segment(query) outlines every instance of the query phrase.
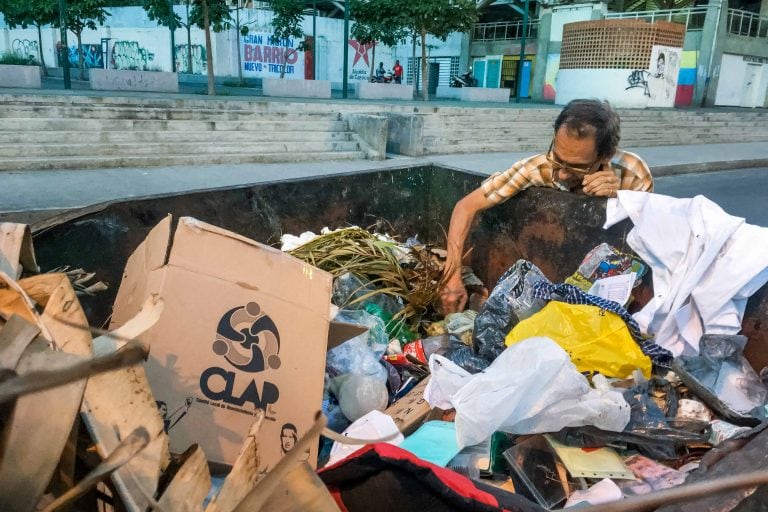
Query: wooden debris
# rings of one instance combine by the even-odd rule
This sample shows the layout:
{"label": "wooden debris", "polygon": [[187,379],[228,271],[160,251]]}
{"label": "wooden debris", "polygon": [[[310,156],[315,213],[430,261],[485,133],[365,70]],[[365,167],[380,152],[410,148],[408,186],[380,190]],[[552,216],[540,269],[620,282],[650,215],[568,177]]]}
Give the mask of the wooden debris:
{"label": "wooden debris", "polygon": [[303,461],[291,470],[272,493],[264,505],[263,510],[271,512],[301,512],[310,510],[314,512],[339,512],[339,508],[324,483],[307,462]]}
{"label": "wooden debris", "polygon": [[0,271],[15,279],[20,277],[23,269],[33,272],[38,270],[33,248],[31,234],[29,227],[23,224],[9,223],[0,223]]}
{"label": "wooden debris", "polygon": [[[0,467],[0,510],[24,512],[33,510],[51,480],[79,410],[86,382],[81,379],[65,385],[25,395],[18,399],[10,421],[3,433]],[[21,377],[44,369],[51,370],[63,369],[81,360],[80,356],[49,350],[46,343],[33,343],[23,355],[16,370]]]}
{"label": "wooden debris", "polygon": [[258,444],[258,438],[264,417],[264,412],[259,409],[256,413],[256,418],[252,425],[235,462],[221,489],[208,506],[205,512],[232,512],[255,486],[260,476],[258,472],[259,463]]}
{"label": "wooden debris", "polygon": [[257,512],[261,510],[270,510],[264,506],[271,496],[281,485],[283,481],[299,462],[305,451],[309,449],[312,443],[316,443],[320,434],[328,423],[325,417],[318,411],[315,423],[311,429],[301,438],[291,451],[287,453],[269,473],[255,486],[235,509],[235,512]]}
{"label": "wooden debris", "polygon": [[163,493],[158,502],[162,509],[174,512],[202,512],[203,502],[211,486],[211,478],[206,458],[201,448],[196,445],[192,449],[192,453],[188,456]]}
{"label": "wooden debris", "polygon": [[112,354],[83,361],[79,360],[70,366],[53,369],[43,368],[23,374],[0,383],[0,403],[8,401],[20,396],[48,389],[84,379],[97,374],[137,364],[144,360],[148,354],[148,347],[141,342],[133,342],[122,347]]}
{"label": "wooden debris", "polygon": [[40,332],[40,328],[17,315],[12,315],[0,332],[0,368],[15,369],[24,351],[30,343]]}
{"label": "wooden debris", "polygon": [[129,461],[142,450],[146,447],[150,440],[150,435],[143,427],[139,427],[121,442],[118,446],[106,459],[75,486],[44,508],[44,512],[52,512],[61,508],[72,502],[85,493],[117,469],[121,467]]}

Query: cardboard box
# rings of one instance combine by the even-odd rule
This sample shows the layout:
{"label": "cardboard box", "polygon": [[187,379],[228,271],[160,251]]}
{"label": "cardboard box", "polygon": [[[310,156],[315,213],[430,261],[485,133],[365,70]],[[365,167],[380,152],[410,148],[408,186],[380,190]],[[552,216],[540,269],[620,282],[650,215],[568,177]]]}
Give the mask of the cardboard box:
{"label": "cardboard box", "polygon": [[[312,424],[315,413],[321,408],[331,292],[331,275],[277,250],[189,217],[180,218],[174,230],[170,216],[156,226],[128,260],[114,307],[112,329],[132,317],[148,295],[158,294],[165,303],[160,320],[141,338],[150,344],[150,356],[145,369],[171,438],[171,451],[180,452],[197,442],[212,463],[233,464],[257,409],[267,411],[259,439],[260,471],[268,471]],[[307,454],[311,465],[316,463],[316,447]]]}
{"label": "cardboard box", "polygon": [[386,409],[384,413],[392,417],[397,427],[404,435],[408,435],[414,432],[424,421],[430,411],[430,406],[424,397],[424,391],[429,381],[429,376],[420,382],[406,394]]}

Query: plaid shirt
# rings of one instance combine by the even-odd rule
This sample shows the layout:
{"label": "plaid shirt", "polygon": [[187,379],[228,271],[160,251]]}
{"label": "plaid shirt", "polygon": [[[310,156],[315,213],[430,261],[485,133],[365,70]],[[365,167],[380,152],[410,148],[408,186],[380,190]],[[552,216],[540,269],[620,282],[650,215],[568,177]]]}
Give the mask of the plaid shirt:
{"label": "plaid shirt", "polygon": [[[544,153],[517,162],[511,167],[505,171],[496,173],[484,180],[481,186],[487,199],[495,205],[503,202],[531,186],[548,187],[567,191],[567,188],[555,179],[552,167]],[[618,150],[607,166],[620,180],[620,189],[653,192],[653,179],[646,163],[638,156],[632,153]]]}

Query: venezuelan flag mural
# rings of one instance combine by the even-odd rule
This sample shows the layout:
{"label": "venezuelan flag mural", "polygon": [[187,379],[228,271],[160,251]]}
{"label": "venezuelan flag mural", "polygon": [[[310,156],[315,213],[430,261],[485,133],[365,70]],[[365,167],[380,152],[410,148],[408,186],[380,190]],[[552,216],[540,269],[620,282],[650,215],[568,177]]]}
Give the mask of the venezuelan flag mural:
{"label": "venezuelan flag mural", "polygon": [[675,107],[686,107],[691,105],[693,100],[693,96],[697,73],[698,51],[683,51],[680,64],[675,102]]}

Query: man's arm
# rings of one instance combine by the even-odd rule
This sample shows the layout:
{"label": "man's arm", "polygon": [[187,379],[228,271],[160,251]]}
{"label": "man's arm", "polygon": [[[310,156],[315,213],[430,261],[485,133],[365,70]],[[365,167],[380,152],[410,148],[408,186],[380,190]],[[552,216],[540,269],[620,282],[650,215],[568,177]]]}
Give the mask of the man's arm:
{"label": "man's arm", "polygon": [[490,207],[495,204],[486,198],[482,188],[478,188],[457,202],[452,214],[449,227],[447,242],[446,280],[445,285],[441,291],[440,300],[443,314],[462,311],[467,303],[467,291],[463,284],[461,272],[464,246],[474,219],[477,213]]}

